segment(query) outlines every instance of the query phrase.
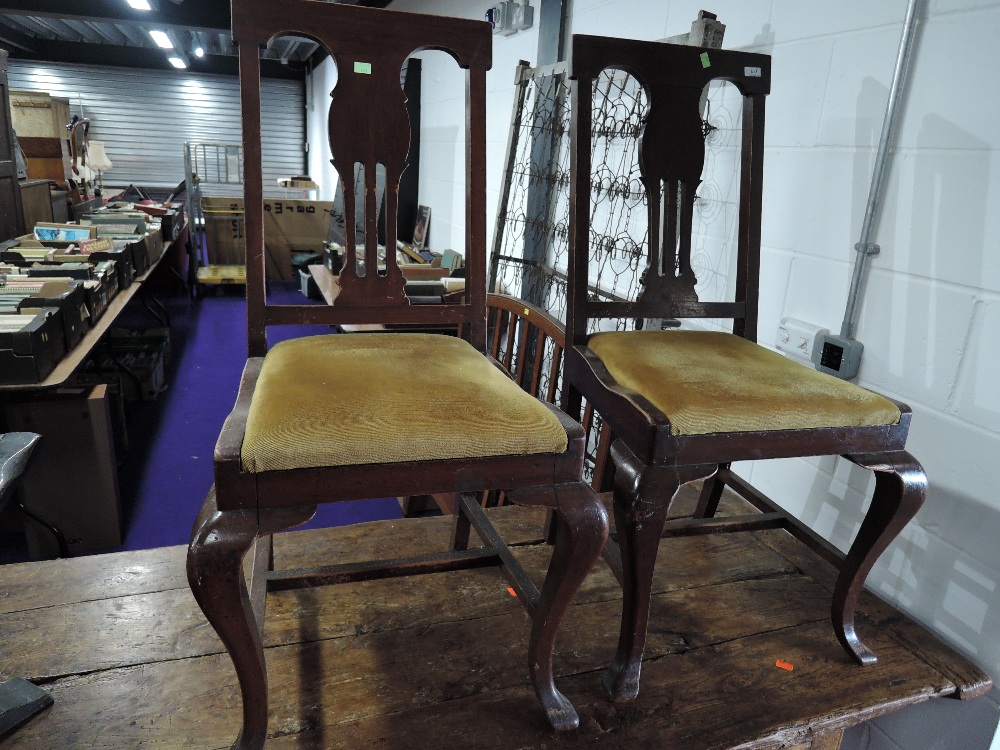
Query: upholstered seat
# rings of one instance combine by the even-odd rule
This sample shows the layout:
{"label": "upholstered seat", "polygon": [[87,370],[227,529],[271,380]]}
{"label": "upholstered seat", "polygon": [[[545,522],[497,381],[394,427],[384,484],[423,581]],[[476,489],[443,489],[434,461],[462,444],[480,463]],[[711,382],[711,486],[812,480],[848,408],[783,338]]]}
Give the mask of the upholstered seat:
{"label": "upholstered seat", "polygon": [[301,468],[544,453],[564,453],[567,448],[566,432],[553,412],[523,390],[470,344],[462,339],[431,334],[384,334],[319,335],[282,342],[268,352],[251,404],[241,455],[244,470],[254,472]]}
{"label": "upholstered seat", "polygon": [[755,343],[729,333],[686,330],[662,331],[601,332],[588,339],[588,345],[619,384],[640,394],[668,417],[672,435],[684,435],[792,429],[889,425],[899,423],[900,408],[883,397],[858,386],[803,366]]}

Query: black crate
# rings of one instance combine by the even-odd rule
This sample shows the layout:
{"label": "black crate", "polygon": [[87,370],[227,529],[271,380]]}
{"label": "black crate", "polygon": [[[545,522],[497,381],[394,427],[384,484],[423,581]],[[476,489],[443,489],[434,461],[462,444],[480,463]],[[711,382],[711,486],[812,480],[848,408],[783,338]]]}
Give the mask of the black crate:
{"label": "black crate", "polygon": [[31,315],[32,321],[20,331],[0,332],[0,384],[24,384],[41,382],[52,371],[66,353],[65,338],[63,334],[62,313],[58,308],[43,308]]}
{"label": "black crate", "polygon": [[64,282],[50,282],[44,285],[40,291],[33,296],[25,297],[18,305],[19,310],[32,308],[51,307],[59,308],[62,313],[61,317],[67,351],[76,346],[90,327],[90,312],[87,305],[87,293],[82,282],[71,280]]}

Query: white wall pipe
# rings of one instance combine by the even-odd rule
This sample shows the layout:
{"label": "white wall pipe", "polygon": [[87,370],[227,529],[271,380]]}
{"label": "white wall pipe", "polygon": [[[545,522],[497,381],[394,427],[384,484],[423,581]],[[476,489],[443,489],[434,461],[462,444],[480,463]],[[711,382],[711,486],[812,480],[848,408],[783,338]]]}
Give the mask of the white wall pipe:
{"label": "white wall pipe", "polygon": [[860,237],[855,249],[857,254],[847,303],[841,329],[841,336],[852,339],[855,330],[870,257],[878,253],[880,248],[871,241],[880,213],[882,196],[888,175],[889,151],[894,138],[903,88],[913,49],[917,17],[916,8],[920,0],[909,0],[879,143]]}

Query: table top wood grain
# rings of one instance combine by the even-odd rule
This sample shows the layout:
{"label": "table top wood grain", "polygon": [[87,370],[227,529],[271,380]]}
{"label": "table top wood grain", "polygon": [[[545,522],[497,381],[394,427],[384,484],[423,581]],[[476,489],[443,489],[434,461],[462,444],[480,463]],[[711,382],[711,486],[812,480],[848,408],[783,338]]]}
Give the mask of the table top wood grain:
{"label": "table top wood grain", "polygon": [[[525,664],[529,622],[497,570],[483,569],[275,593],[268,597],[265,637],[272,705],[268,748],[549,748],[771,749],[834,750],[845,727],[924,700],[949,697],[976,698],[990,689],[990,677],[911,620],[876,598],[865,594],[859,626],[880,657],[878,664],[861,668],[849,660],[828,626],[833,569],[781,530],[663,540],[657,567],[641,696],[631,705],[614,705],[603,694],[599,677],[615,650],[622,593],[602,561],[583,585],[557,644],[557,681],[581,713],[581,729],[555,736],[535,702]],[[4,748],[228,748],[239,726],[239,700],[232,664],[186,588],[183,546],[0,567],[0,681],[19,674],[45,686],[56,703],[3,741]],[[451,519],[438,517],[376,522],[359,526],[292,532],[275,537],[277,569],[419,553],[447,546]],[[533,510],[513,507],[490,511],[531,576],[540,582],[551,550],[542,543],[543,516]],[[693,509],[694,492],[677,501],[675,514]],[[776,667],[778,659],[794,666],[791,671]],[[729,513],[744,512],[729,499]]]}

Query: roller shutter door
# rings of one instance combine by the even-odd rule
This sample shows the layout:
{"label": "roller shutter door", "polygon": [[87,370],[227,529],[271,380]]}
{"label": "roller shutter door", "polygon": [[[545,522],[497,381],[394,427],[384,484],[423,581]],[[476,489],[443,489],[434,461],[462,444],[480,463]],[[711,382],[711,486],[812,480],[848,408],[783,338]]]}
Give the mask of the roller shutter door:
{"label": "roller shutter door", "polygon": [[[10,60],[10,88],[44,92],[69,99],[72,114],[82,113],[91,120],[90,138],[103,141],[114,168],[103,176],[106,186],[134,185],[174,187],[184,177],[183,142],[241,143],[238,79],[234,76],[204,75],[181,71],[138,70],[96,66]],[[300,81],[268,79],[262,80],[262,111],[265,187],[275,186],[278,178],[305,173],[304,87]]]}

